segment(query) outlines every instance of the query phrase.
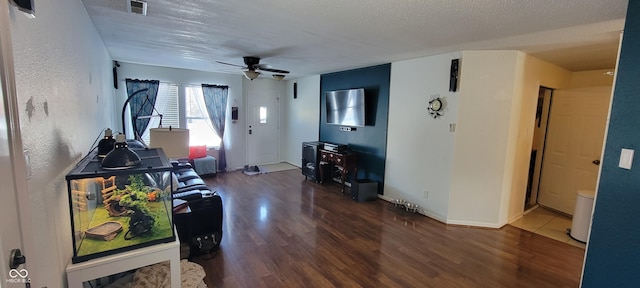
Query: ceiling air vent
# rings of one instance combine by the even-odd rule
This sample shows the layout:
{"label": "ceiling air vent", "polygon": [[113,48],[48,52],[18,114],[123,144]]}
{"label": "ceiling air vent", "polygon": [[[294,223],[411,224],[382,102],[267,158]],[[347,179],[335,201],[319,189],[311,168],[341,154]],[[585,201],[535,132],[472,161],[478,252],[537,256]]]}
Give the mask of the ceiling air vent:
{"label": "ceiling air vent", "polygon": [[146,15],[147,15],[147,4],[145,1],[135,0],[127,0],[127,6],[128,12],[137,14]]}

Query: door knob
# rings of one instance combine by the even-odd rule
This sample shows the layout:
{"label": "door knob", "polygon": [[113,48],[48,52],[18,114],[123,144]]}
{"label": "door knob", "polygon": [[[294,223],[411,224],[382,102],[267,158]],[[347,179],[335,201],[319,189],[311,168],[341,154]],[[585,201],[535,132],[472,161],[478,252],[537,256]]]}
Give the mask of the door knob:
{"label": "door knob", "polygon": [[600,160],[596,159],[597,160],[593,160],[592,163],[595,165],[599,165],[600,164]]}
{"label": "door knob", "polygon": [[10,253],[10,264],[9,262],[10,269],[16,269],[21,265],[26,263],[26,258],[22,253],[20,249],[12,249]]}

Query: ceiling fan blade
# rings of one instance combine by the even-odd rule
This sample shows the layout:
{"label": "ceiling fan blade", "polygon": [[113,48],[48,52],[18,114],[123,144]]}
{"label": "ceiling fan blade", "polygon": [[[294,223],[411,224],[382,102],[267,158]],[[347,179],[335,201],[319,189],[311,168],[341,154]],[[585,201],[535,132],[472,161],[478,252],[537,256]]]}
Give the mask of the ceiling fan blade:
{"label": "ceiling fan blade", "polygon": [[239,65],[235,64],[228,63],[219,61],[214,61],[217,63],[227,65],[234,66],[242,68],[246,68],[246,66]]}
{"label": "ceiling fan blade", "polygon": [[282,74],[286,74],[290,73],[289,71],[276,69],[264,67],[255,67],[260,70],[269,72]]}

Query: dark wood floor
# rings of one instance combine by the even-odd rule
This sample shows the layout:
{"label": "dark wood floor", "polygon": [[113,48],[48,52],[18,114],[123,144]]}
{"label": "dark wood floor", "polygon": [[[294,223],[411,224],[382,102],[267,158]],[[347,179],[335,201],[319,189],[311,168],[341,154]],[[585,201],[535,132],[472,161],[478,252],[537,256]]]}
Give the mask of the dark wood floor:
{"label": "dark wood floor", "polygon": [[298,169],[251,176],[239,172],[223,173],[205,180],[224,200],[224,234],[220,251],[214,256],[206,255],[193,259],[205,268],[207,274],[205,281],[209,287],[578,287],[584,253],[582,249],[507,225],[499,230],[449,226],[424,216],[405,212],[382,200],[364,203],[353,202],[347,195],[342,195],[337,184],[320,185],[306,179]]}

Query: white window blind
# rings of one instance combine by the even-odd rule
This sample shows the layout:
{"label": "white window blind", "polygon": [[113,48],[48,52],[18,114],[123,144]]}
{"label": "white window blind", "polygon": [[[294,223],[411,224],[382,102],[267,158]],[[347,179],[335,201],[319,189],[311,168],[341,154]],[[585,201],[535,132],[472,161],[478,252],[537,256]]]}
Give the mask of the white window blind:
{"label": "white window blind", "polygon": [[149,124],[141,137],[148,145],[150,136],[149,129],[158,127],[162,124],[162,127],[180,127],[179,123],[180,115],[178,95],[178,85],[169,83],[160,83],[158,89],[155,107],[158,113],[162,114],[162,122],[161,124],[159,117],[150,118]]}
{"label": "white window blind", "polygon": [[[154,115],[158,113],[163,115],[161,123],[159,117],[154,117],[150,118],[150,122],[142,136],[143,141],[148,144],[150,140],[150,129],[159,127],[162,123],[162,127],[175,127],[186,128],[190,130],[190,146],[205,145],[209,147],[219,147],[221,140],[213,128],[210,121],[202,93],[202,86],[183,86],[185,90],[185,107],[181,110],[179,104],[179,90],[181,86],[177,84],[165,83],[160,83],[158,89],[158,93],[156,101]],[[184,112],[186,120],[186,127],[180,127],[180,119]]]}

